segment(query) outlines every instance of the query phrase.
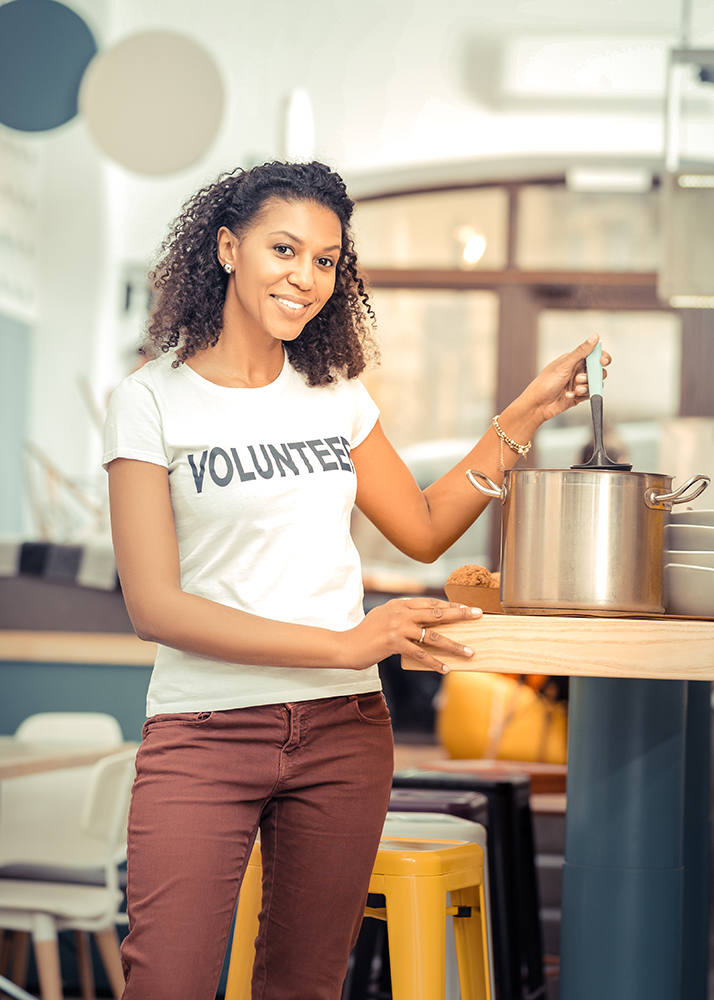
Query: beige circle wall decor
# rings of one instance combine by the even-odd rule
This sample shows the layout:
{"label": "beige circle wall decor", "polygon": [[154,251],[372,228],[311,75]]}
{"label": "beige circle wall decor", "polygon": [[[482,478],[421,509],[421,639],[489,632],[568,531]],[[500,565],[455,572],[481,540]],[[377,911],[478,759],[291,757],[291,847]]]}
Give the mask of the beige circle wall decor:
{"label": "beige circle wall decor", "polygon": [[220,127],[224,104],[224,91],[220,74],[210,55],[193,41],[178,33],[162,31],[147,31],[126,38],[96,56],[85,73],[80,92],[80,108],[94,141],[105,155],[132,171],[150,175],[171,174],[195,164],[210,147]]}

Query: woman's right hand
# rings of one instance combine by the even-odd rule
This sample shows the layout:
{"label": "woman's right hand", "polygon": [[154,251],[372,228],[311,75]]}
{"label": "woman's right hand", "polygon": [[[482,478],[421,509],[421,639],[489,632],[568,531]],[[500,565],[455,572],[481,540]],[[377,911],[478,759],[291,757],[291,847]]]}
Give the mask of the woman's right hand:
{"label": "woman's right hand", "polygon": [[[539,424],[584,401],[589,398],[586,358],[591,353],[598,341],[597,335],[593,335],[573,350],[560,356],[548,364],[527,387],[520,398],[537,417]],[[600,363],[604,369],[611,363],[611,355],[603,351]],[[603,371],[603,378],[607,378],[607,371]]]}
{"label": "woman's right hand", "polygon": [[357,669],[365,669],[393,654],[399,654],[419,660],[423,667],[443,674],[450,670],[438,658],[438,651],[442,650],[468,659],[474,655],[474,650],[440,634],[437,626],[462,621],[475,621],[483,615],[481,609],[430,598],[415,597],[407,599],[393,599],[369,612],[360,624],[342,634],[347,644],[345,665]]}

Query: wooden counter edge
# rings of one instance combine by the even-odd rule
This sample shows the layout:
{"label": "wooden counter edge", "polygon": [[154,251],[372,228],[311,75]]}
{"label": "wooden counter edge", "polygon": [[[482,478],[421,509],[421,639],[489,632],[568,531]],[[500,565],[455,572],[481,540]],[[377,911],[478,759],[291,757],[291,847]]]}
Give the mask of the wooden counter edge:
{"label": "wooden counter edge", "polygon": [[82,766],[88,766],[107,756],[127,750],[138,750],[139,744],[135,742],[125,742],[115,747],[95,749],[87,748],[70,748],[65,753],[53,755],[51,759],[39,754],[41,763],[38,767],[38,758],[31,756],[26,759],[20,759],[16,761],[0,759],[0,780],[40,773]]}
{"label": "wooden counter edge", "polygon": [[[473,648],[476,654],[470,659],[435,651],[435,656],[453,670],[505,673],[542,673],[554,675],[620,677],[689,680],[714,680],[714,622],[689,619],[673,620],[587,617],[484,615],[482,619],[440,627],[439,632]],[[402,666],[406,669],[425,669],[416,658],[402,657]]]}
{"label": "wooden counter edge", "polygon": [[0,630],[0,661],[102,664],[136,666],[152,666],[156,655],[156,644],[142,641],[133,633],[97,633],[26,631]]}

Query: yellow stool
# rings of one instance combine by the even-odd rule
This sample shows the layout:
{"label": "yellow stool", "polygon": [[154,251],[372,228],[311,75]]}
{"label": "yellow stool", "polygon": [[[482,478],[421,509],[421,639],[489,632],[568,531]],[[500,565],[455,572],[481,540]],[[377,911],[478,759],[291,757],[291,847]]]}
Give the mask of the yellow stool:
{"label": "yellow stool", "polygon": [[[483,850],[479,844],[468,842],[382,838],[369,885],[369,893],[383,895],[387,905],[382,909],[367,908],[364,915],[387,920],[393,999],[398,1000],[445,1000],[445,970],[446,915],[453,917],[461,1000],[493,1000],[489,973]],[[261,901],[261,875],[260,846],[255,844],[240,893],[227,982],[225,1000],[250,1000],[250,984]]]}

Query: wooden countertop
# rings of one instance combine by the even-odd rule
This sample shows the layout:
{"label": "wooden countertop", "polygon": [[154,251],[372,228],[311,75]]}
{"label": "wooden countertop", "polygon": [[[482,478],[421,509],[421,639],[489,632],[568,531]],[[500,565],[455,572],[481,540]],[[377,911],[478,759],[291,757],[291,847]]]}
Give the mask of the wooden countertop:
{"label": "wooden countertop", "polygon": [[[440,657],[451,669],[504,673],[525,673],[704,680],[714,680],[714,621],[663,618],[659,619],[498,615],[493,614],[472,622],[444,626],[438,631],[476,649],[474,657],[468,661],[447,653]],[[131,633],[44,632],[0,630],[0,661],[111,664],[131,666],[153,666],[157,645],[139,639]],[[418,660],[404,657],[401,663],[405,669],[422,669]]]}
{"label": "wooden countertop", "polygon": [[110,664],[133,666],[152,666],[156,655],[156,644],[142,641],[132,633],[102,633],[23,631],[0,630],[0,660],[26,662]]}
{"label": "wooden countertop", "polygon": [[[453,670],[481,671],[485,672],[692,680],[714,680],[714,621],[689,619],[643,619],[620,617],[595,617],[527,616],[490,614],[472,622],[444,626],[437,631],[475,649],[474,655],[469,661],[449,653],[435,655]],[[403,657],[402,664],[405,669],[423,669],[418,660]]]}

